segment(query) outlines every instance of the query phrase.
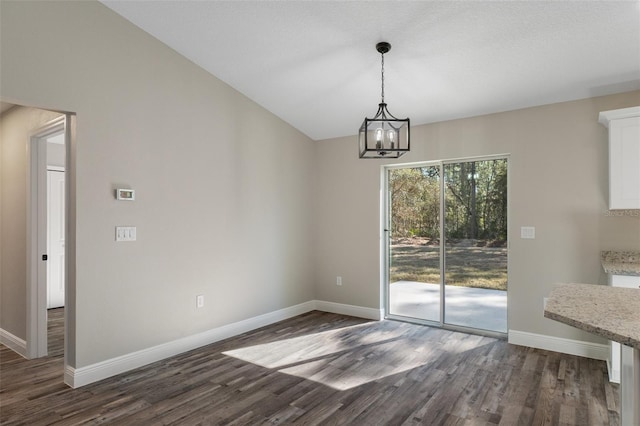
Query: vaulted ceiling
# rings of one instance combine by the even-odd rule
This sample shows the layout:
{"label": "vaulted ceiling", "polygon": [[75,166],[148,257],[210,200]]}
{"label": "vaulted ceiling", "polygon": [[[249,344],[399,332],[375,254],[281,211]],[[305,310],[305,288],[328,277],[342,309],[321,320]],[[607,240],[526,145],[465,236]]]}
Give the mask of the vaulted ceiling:
{"label": "vaulted ceiling", "polygon": [[640,89],[640,1],[214,1],[129,1],[101,0],[105,5],[295,127],[315,140],[356,134],[364,116],[373,116],[380,100],[380,56],[374,49],[378,41],[389,41],[393,47],[385,57],[385,98],[392,113],[400,118],[410,117],[414,125]]}

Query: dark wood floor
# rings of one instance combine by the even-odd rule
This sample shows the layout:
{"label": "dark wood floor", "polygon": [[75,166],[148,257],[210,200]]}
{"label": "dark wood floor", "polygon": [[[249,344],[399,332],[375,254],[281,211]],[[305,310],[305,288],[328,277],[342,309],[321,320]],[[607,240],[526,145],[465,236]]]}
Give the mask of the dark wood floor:
{"label": "dark wood floor", "polygon": [[[605,362],[510,345],[501,340],[392,321],[373,322],[334,314],[313,312],[211,345],[75,390],[66,387],[62,381],[61,338],[52,338],[52,356],[38,360],[26,360],[0,345],[0,423],[37,425],[52,424],[115,424],[132,425],[165,424],[196,425],[318,424],[343,425],[543,425],[618,425],[618,387],[608,383]],[[51,330],[60,335],[61,311],[53,313]]]}

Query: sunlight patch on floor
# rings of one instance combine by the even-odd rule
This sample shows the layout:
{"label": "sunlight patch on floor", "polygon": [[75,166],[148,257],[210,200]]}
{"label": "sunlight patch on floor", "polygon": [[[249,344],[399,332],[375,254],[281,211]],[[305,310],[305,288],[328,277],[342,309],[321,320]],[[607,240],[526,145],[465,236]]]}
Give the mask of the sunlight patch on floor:
{"label": "sunlight patch on floor", "polygon": [[[402,326],[393,330],[372,330],[368,332],[366,328],[373,328],[369,323],[353,326],[276,341],[222,352],[226,355],[270,369],[276,369],[280,372],[320,383],[337,390],[345,390],[429,364],[436,361],[446,348],[449,352],[459,353],[482,346],[481,340],[489,338],[469,335],[462,344],[458,341],[455,347],[448,347],[447,340],[408,339]],[[357,360],[354,364],[354,351]]]}
{"label": "sunlight patch on floor", "polygon": [[224,354],[268,368],[274,369],[314,359],[328,356],[351,349],[363,344],[363,338],[356,329],[369,327],[368,323],[352,326],[280,340],[273,342],[223,352]]}

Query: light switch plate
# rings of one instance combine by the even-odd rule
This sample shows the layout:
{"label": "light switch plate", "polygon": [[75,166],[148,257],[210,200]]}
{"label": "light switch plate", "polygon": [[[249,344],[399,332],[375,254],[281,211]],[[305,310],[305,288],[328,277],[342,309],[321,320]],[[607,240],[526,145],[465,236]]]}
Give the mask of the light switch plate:
{"label": "light switch plate", "polygon": [[137,234],[136,227],[130,227],[116,226],[116,242],[132,241],[136,241]]}
{"label": "light switch plate", "polygon": [[116,196],[117,200],[130,201],[134,201],[135,199],[135,190],[131,189],[116,189]]}
{"label": "light switch plate", "polygon": [[524,239],[535,239],[535,227],[531,226],[524,226],[522,227],[521,228],[521,238]]}

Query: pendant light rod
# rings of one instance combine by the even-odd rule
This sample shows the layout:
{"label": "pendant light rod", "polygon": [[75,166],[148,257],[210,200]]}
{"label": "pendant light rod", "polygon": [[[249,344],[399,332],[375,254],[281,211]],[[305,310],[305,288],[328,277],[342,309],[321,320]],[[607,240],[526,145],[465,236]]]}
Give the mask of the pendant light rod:
{"label": "pendant light rod", "polygon": [[381,41],[380,43],[376,44],[376,50],[380,53],[382,65],[380,68],[380,80],[382,83],[382,91],[381,93],[382,103],[384,103],[384,54],[391,50],[391,45],[385,41]]}
{"label": "pendant light rod", "polygon": [[390,43],[386,42],[380,42],[376,44],[376,49],[381,55],[381,103],[385,103],[384,99],[385,95],[384,88],[384,54],[389,52],[391,48]]}

